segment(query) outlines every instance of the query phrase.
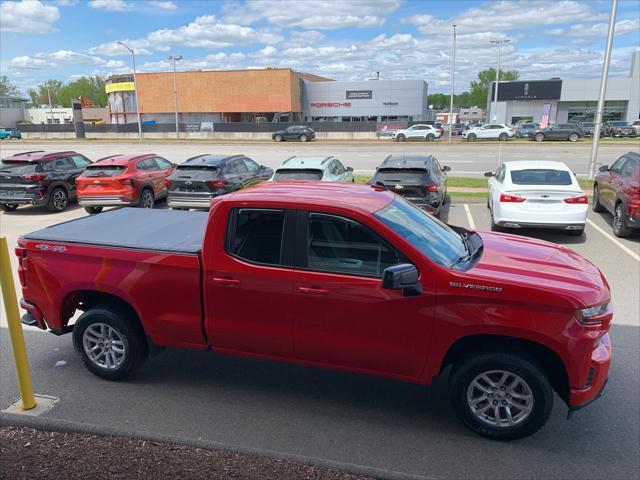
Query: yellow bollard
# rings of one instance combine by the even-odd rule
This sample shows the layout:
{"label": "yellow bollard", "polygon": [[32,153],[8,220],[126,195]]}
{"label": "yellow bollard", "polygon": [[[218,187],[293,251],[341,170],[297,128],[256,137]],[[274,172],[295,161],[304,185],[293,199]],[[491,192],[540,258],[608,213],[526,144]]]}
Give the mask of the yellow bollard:
{"label": "yellow bollard", "polygon": [[18,304],[11,265],[7,240],[5,236],[0,236],[0,281],[9,331],[14,355],[16,369],[21,395],[22,404],[24,410],[29,410],[34,408],[37,404],[34,396],[32,383],[26,351],[22,327],[20,320]]}

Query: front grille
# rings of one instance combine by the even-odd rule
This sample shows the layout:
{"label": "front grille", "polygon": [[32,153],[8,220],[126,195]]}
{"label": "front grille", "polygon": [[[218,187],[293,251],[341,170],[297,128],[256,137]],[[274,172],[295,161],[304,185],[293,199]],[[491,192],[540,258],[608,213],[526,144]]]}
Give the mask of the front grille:
{"label": "front grille", "polygon": [[595,374],[595,369],[592,365],[589,369],[589,370],[585,387],[589,387],[592,385],[594,376]]}

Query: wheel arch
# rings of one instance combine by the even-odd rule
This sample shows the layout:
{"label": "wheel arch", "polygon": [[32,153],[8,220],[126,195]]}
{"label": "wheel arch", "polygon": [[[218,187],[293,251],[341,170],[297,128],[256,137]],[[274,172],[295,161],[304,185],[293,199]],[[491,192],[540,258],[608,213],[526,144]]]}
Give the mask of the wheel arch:
{"label": "wheel arch", "polygon": [[540,365],[547,376],[553,388],[562,399],[566,402],[569,396],[569,382],[567,370],[560,356],[552,349],[542,344],[526,339],[510,336],[504,336],[492,334],[480,334],[462,337],[452,344],[446,353],[441,364],[439,373],[442,374],[447,367],[455,365],[476,354],[487,352],[504,351],[516,354],[523,353],[535,359]]}

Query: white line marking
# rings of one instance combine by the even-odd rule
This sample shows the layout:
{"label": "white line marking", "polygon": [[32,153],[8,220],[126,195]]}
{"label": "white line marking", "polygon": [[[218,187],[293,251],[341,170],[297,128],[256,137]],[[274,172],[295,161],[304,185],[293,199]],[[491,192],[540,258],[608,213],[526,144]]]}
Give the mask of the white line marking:
{"label": "white line marking", "polygon": [[468,204],[464,204],[464,207],[469,225],[470,228],[474,230],[476,229],[476,227]]}
{"label": "white line marking", "polygon": [[587,223],[597,230],[626,253],[636,260],[640,262],[640,256],[627,247],[614,237],[593,222],[589,219],[587,219]]}

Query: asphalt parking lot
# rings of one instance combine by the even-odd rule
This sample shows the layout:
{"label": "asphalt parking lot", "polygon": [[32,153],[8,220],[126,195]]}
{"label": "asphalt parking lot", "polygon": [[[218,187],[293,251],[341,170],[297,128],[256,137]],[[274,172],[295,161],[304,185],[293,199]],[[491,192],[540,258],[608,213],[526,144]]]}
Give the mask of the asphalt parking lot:
{"label": "asphalt parking lot", "polygon": [[[33,329],[24,329],[36,393],[60,397],[59,403],[45,415],[49,418],[212,441],[235,447],[262,449],[277,452],[377,468],[381,476],[390,471],[435,478],[617,478],[639,478],[640,418],[640,234],[626,240],[611,236],[610,216],[591,212],[584,236],[576,238],[559,232],[529,231],[517,232],[569,246],[601,268],[611,285],[615,315],[612,330],[614,361],[605,397],[566,420],[566,408],[557,397],[554,412],[548,424],[533,437],[510,443],[490,442],[469,432],[455,419],[446,399],[443,378],[428,389],[388,380],[259,361],[225,357],[208,353],[173,349],[151,358],[138,377],[121,383],[105,382],[87,372],[76,358],[69,336],[58,337]],[[13,213],[0,213],[0,228],[8,237],[11,248],[20,234],[87,214],[75,205],[61,214],[48,214],[43,208],[24,207]],[[19,397],[6,328],[0,328],[0,408],[5,408]],[[484,203],[455,203],[446,207],[443,218],[449,223],[479,229],[489,229],[489,213]]]}

